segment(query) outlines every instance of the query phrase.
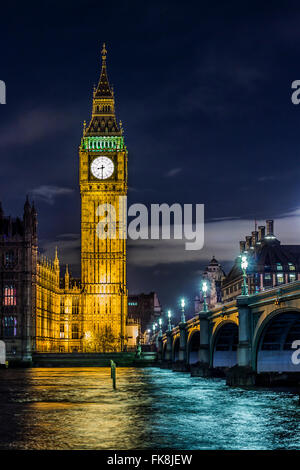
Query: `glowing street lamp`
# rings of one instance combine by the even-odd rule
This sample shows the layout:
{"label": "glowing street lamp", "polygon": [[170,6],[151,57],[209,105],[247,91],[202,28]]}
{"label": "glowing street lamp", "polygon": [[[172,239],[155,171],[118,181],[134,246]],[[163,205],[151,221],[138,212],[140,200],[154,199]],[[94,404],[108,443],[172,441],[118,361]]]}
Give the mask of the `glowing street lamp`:
{"label": "glowing street lamp", "polygon": [[172,313],[171,315],[171,310],[168,310],[167,314],[168,316],[168,331],[171,331],[172,330],[171,319]]}
{"label": "glowing street lamp", "polygon": [[185,300],[183,297],[181,300],[181,307],[182,311],[181,318],[181,322],[184,323],[186,322],[185,315]]}
{"label": "glowing street lamp", "polygon": [[160,317],[158,321],[159,325],[159,335],[161,338],[162,334],[162,320]]}
{"label": "glowing street lamp", "polygon": [[150,343],[151,333],[151,329],[147,329],[145,334],[145,338],[146,344],[149,344]]}
{"label": "glowing street lamp", "polygon": [[248,295],[248,291],[247,276],[247,272],[246,272],[248,265],[247,255],[242,255],[241,258],[241,267],[243,274],[243,282],[242,291],[242,295]]}
{"label": "glowing street lamp", "polygon": [[156,329],[158,325],[159,324],[155,323],[153,325],[153,337],[152,341],[156,346],[157,348],[158,346],[158,339],[160,335],[161,334],[156,334]]}
{"label": "glowing street lamp", "polygon": [[208,307],[206,297],[207,299],[207,295],[208,285],[207,281],[203,281],[202,283],[202,287],[203,299],[203,311],[206,312],[208,311]]}

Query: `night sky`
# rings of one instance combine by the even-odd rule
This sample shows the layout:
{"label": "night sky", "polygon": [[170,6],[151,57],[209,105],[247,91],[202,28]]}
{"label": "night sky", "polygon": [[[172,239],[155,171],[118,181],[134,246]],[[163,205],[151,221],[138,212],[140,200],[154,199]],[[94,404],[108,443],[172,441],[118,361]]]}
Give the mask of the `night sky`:
{"label": "night sky", "polygon": [[0,79],[6,82],[8,104],[0,106],[0,150],[1,154],[0,197],[6,215],[21,216],[26,193],[35,201],[38,210],[40,251],[52,257],[57,244],[62,265],[70,262],[72,275],[80,276],[80,203],[78,179],[78,148],[82,134],[83,120],[90,120],[93,84],[98,83],[102,43],[106,42],[109,79],[115,91],[118,118],[122,120],[129,154],[129,203],[205,203],[205,248],[200,251],[185,253],[182,242],[129,242],[128,285],[130,293],[157,291],[164,308],[178,309],[178,298],[183,295],[187,297],[191,314],[201,271],[214,254],[228,271],[238,251],[238,241],[254,229],[254,220],[275,219],[275,232],[283,243],[299,243],[300,187],[300,107],[291,103],[291,82],[300,78],[300,7],[298,2],[215,1],[181,2],[171,1],[147,2],[110,2],[19,2],[1,6],[1,58]]}

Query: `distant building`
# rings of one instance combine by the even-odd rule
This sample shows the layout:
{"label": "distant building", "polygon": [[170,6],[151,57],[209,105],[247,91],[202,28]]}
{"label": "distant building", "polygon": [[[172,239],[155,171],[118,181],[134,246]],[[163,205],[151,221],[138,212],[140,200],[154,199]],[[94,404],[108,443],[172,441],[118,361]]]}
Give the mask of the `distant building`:
{"label": "distant building", "polygon": [[79,350],[81,337],[79,325],[82,321],[80,302],[81,285],[79,281],[71,279],[67,268],[64,278],[60,279],[60,269],[58,256],[56,250],[54,261],[50,261],[45,257],[38,254],[37,225],[37,215],[34,205],[31,206],[27,198],[24,207],[23,219],[5,216],[0,204],[0,340],[5,341],[6,353],[8,360],[30,360],[34,351],[45,352],[53,351],[58,352],[70,352]]}
{"label": "distant building", "polygon": [[[218,304],[222,302],[222,282],[226,276],[224,271],[221,265],[214,256],[213,257],[208,265],[202,275],[202,280],[208,279],[209,289],[207,295],[207,302],[210,309],[214,308]],[[195,301],[195,312],[197,313],[202,310],[203,302],[203,297],[200,291],[200,295],[196,296]]]}
{"label": "distant building", "polygon": [[142,336],[145,334],[146,330],[152,328],[153,323],[160,317],[162,312],[162,308],[160,302],[158,298],[157,293],[153,292],[148,294],[128,295],[128,320],[135,320],[139,325],[139,335]]}
{"label": "distant building", "polygon": [[37,276],[37,220],[35,208],[31,207],[27,198],[24,208],[23,219],[17,218],[5,217],[0,203],[0,315],[0,339],[4,340],[7,354],[12,358],[30,358],[31,352],[34,347],[35,327],[34,309],[36,298],[36,291],[35,287]]}
{"label": "distant building", "polygon": [[[240,254],[247,254],[248,260],[247,278],[250,294],[295,281],[300,279],[300,245],[282,245],[274,234],[274,224],[273,220],[266,220],[266,226],[259,226],[257,231],[253,231],[251,236],[246,236],[245,241],[240,241]],[[222,283],[222,298],[224,302],[230,301],[242,293],[242,273],[240,265],[242,258],[237,257],[233,266],[228,275]]]}
{"label": "distant building", "polygon": [[137,320],[133,318],[127,318],[127,326],[126,330],[127,334],[127,341],[126,346],[127,344],[127,350],[134,349],[136,349],[137,344],[139,339],[141,343],[140,322]]}

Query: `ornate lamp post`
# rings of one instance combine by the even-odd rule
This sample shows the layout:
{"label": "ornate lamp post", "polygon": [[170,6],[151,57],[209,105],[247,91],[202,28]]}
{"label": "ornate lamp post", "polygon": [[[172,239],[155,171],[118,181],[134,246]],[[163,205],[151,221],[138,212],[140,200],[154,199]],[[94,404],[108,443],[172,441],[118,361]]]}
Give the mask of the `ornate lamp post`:
{"label": "ornate lamp post", "polygon": [[151,329],[147,329],[144,335],[144,338],[145,344],[150,344]]}
{"label": "ornate lamp post", "polygon": [[159,334],[156,334],[156,328],[158,325],[159,324],[155,323],[153,325],[153,341],[155,344],[157,348],[158,346],[158,340]]}
{"label": "ornate lamp post", "polygon": [[168,310],[167,314],[168,316],[168,331],[171,331],[172,330],[171,319],[171,310]]}
{"label": "ornate lamp post", "polygon": [[243,255],[242,254],[241,261],[241,266],[243,274],[243,282],[242,291],[242,295],[248,295],[248,289],[247,278],[247,274],[246,269],[247,271],[248,263],[247,256]]}
{"label": "ornate lamp post", "polygon": [[163,336],[162,335],[162,320],[160,317],[158,321],[159,325],[159,337]]}
{"label": "ornate lamp post", "polygon": [[181,318],[181,322],[184,323],[186,322],[185,313],[185,300],[183,297],[181,300],[181,307],[182,311]]}
{"label": "ornate lamp post", "polygon": [[202,284],[203,301],[203,310],[204,312],[208,312],[207,297],[208,284],[207,281],[203,281]]}

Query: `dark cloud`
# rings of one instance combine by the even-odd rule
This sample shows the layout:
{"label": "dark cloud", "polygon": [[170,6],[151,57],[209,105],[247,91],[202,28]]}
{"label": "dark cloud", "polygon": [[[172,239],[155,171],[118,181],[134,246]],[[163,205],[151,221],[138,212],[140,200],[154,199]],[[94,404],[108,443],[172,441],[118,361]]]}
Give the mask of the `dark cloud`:
{"label": "dark cloud", "polygon": [[182,168],[174,168],[170,170],[166,173],[166,177],[173,177],[175,176],[182,171]]}
{"label": "dark cloud", "polygon": [[49,204],[53,204],[56,198],[60,196],[64,196],[70,194],[72,194],[74,190],[70,188],[59,187],[55,186],[43,185],[36,188],[35,188],[30,191],[30,195],[34,198],[40,199],[45,202]]}
{"label": "dark cloud", "polygon": [[254,221],[274,217],[282,242],[296,242],[299,234],[297,208],[299,204],[299,137],[300,108],[291,104],[291,82],[300,78],[300,36],[299,32],[300,6],[293,2],[289,7],[275,0],[271,5],[260,2],[173,2],[168,1],[99,3],[89,0],[74,2],[19,3],[17,14],[14,4],[2,5],[1,48],[1,79],[6,82],[8,104],[0,106],[0,196],[6,213],[21,214],[26,194],[33,190],[38,209],[40,248],[53,257],[55,245],[59,246],[62,263],[73,264],[73,272],[80,273],[80,203],[78,179],[78,148],[82,134],[82,122],[90,117],[93,85],[99,77],[101,43],[105,40],[108,50],[108,69],[110,80],[114,85],[118,116],[124,123],[126,145],[129,151],[129,203],[142,202],[149,207],[151,203],[205,203],[206,233],[204,250],[187,255],[179,243],[140,244],[129,248],[128,285],[130,291],[147,291],[157,289],[164,304],[170,304],[185,293],[192,303],[200,271],[214,253],[228,270],[238,248],[238,240],[253,229]]}

